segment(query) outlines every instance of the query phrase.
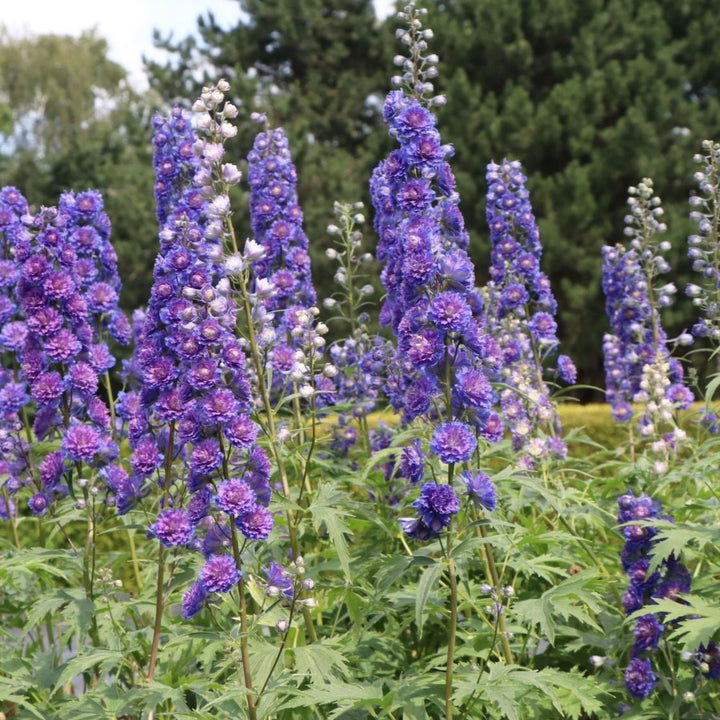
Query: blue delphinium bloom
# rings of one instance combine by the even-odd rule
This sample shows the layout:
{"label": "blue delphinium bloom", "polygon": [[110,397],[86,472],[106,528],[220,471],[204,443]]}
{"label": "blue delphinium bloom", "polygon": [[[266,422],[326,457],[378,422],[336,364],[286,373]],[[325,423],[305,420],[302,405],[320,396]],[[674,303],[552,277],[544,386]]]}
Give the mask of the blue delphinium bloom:
{"label": "blue delphinium bloom", "polygon": [[412,505],[417,509],[421,520],[432,535],[437,535],[443,527],[447,527],[450,523],[451,517],[459,511],[460,503],[451,486],[432,482],[422,485],[420,496]]}
{"label": "blue delphinium bloom", "polygon": [[182,614],[184,619],[190,619],[199,613],[202,609],[206,601],[207,593],[202,582],[196,581],[187,592],[183,595],[182,604]]}
{"label": "blue delphinium bloom", "polygon": [[433,438],[430,444],[430,449],[442,462],[447,464],[459,462],[466,462],[470,460],[477,445],[475,434],[469,426],[460,422],[450,422],[439,425],[435,431]]}
{"label": "blue delphinium bloom", "polygon": [[657,678],[652,669],[650,660],[645,659],[633,658],[625,672],[625,683],[629,693],[634,697],[641,699],[647,698],[655,687]]}
{"label": "blue delphinium bloom", "polygon": [[241,574],[232,556],[223,554],[210,556],[201,570],[199,574],[199,580],[204,590],[208,593],[229,592],[240,579]]}
{"label": "blue delphinium bloom", "polygon": [[467,495],[477,508],[482,507],[489,511],[495,510],[497,503],[497,491],[489,476],[480,471],[473,473],[469,471],[463,471],[461,477],[467,488]]}
{"label": "blue delphinium bloom", "polygon": [[266,576],[266,582],[262,584],[264,585],[267,596],[272,598],[281,595],[287,600],[292,600],[294,593],[294,583],[291,575],[286,569],[274,562],[271,562],[268,568],[262,568]]}
{"label": "blue delphinium bloom", "polygon": [[664,626],[659,620],[656,614],[649,614],[638,618],[634,629],[635,643],[633,647],[633,653],[636,654],[656,649],[658,644],[664,630]]}
{"label": "blue delphinium bloom", "polygon": [[[560,422],[543,375],[547,361],[556,354],[559,344],[555,319],[556,305],[548,277],[540,269],[542,246],[520,162],[504,160],[501,164],[489,162],[486,175],[488,186],[486,213],[491,239],[491,278],[484,291],[487,308],[487,329],[499,345],[502,359],[502,381],[507,387],[501,393],[501,405],[517,451],[523,450],[522,463],[529,467],[550,454],[564,456],[565,449],[560,437]],[[560,356],[557,361],[557,375],[565,380],[574,381],[576,372],[568,356]]]}
{"label": "blue delphinium bloom", "polygon": [[158,516],[157,520],[151,527],[151,533],[160,540],[161,543],[167,547],[173,547],[185,545],[189,543],[194,532],[194,528],[187,514],[181,509],[163,510]]}
{"label": "blue delphinium bloom", "polygon": [[685,565],[672,555],[661,562],[657,569],[650,573],[650,564],[658,530],[649,523],[660,517],[661,503],[644,494],[637,496],[629,491],[618,498],[618,520],[625,542],[621,556],[622,565],[629,578],[629,586],[622,598],[623,608],[628,616],[646,607],[649,612],[639,617],[635,622],[634,633],[635,640],[632,650],[632,658],[625,675],[626,686],[631,695],[638,698],[646,698],[653,689],[656,678],[651,669],[650,660],[641,656],[652,653],[657,647],[664,631],[662,614],[651,612],[655,598],[667,598],[674,599],[681,593],[687,593],[690,589],[690,575]]}

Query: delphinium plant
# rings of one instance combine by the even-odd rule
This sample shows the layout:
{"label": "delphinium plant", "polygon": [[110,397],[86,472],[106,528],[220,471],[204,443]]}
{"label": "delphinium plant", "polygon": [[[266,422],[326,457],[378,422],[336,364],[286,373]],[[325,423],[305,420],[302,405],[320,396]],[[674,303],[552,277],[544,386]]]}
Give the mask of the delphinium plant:
{"label": "delphinium plant", "polygon": [[[4,188],[0,194],[10,213],[2,213],[3,257],[3,297],[13,304],[4,303],[2,335],[3,350],[13,353],[8,365],[5,352],[2,363],[9,378],[0,391],[2,406],[3,457],[0,465],[4,506],[12,529],[13,547],[3,580],[5,599],[14,605],[13,626],[24,633],[28,653],[17,670],[19,675],[35,666],[41,653],[56,674],[76,661],[83,666],[71,676],[82,674],[78,684],[86,690],[98,680],[97,662],[85,663],[83,656],[89,648],[96,653],[102,642],[97,610],[100,594],[98,551],[99,537],[109,513],[103,506],[114,497],[103,476],[119,456],[112,398],[108,397],[110,368],[116,363],[108,342],[128,343],[131,327],[118,307],[120,287],[115,251],[110,243],[110,223],[99,192],[62,193],[58,205],[32,212],[16,188]],[[30,674],[26,679],[39,704],[58,702],[60,689]],[[66,591],[50,579],[59,575],[66,578]],[[82,619],[71,622],[74,607],[82,611]],[[128,680],[115,666],[119,684]],[[35,564],[36,572],[29,577],[27,570]]]}
{"label": "delphinium plant", "polygon": [[[627,423],[633,416],[632,402],[642,405],[642,414],[636,426],[640,437],[648,441],[653,470],[657,474],[664,473],[677,447],[685,438],[685,433],[676,422],[676,410],[689,408],[693,400],[692,392],[683,384],[683,369],[681,363],[670,355],[667,336],[663,329],[660,314],[661,309],[672,304],[676,289],[673,283],[662,283],[660,277],[671,269],[663,255],[669,248],[669,242],[658,240],[657,235],[665,230],[660,199],[654,193],[652,181],[646,178],[638,186],[629,188],[630,213],[626,217],[625,233],[629,240],[629,249],[620,244],[603,248],[603,285],[611,332],[605,335],[603,343],[607,384],[606,394],[616,420]],[[631,434],[631,452],[635,451]]]}
{"label": "delphinium plant", "polygon": [[[229,185],[239,181],[241,175],[232,164],[214,165],[222,155],[222,144],[197,136],[188,113],[175,108],[168,118],[157,117],[155,127],[158,215],[160,222],[160,252],[154,268],[154,282],[136,356],[143,377],[139,390],[123,395],[121,405],[129,430],[132,476],[126,484],[140,498],[148,493],[156,516],[148,531],[158,542],[155,620],[147,676],[152,680],[157,666],[164,605],[167,555],[171,554],[170,573],[177,567],[177,556],[182,550],[197,551],[203,560],[195,582],[186,590],[182,604],[183,617],[192,618],[217,596],[235,591],[241,626],[240,667],[248,691],[247,706],[251,718],[256,714],[247,648],[246,563],[255,561],[251,546],[267,539],[272,530],[270,467],[266,454],[256,443],[258,428],[250,416],[254,401],[244,369],[246,356],[234,334],[237,312],[227,277],[221,240],[228,212],[227,197],[213,193],[213,174],[218,168]],[[217,110],[217,120],[206,126],[230,136],[228,119],[234,116],[233,105],[223,102],[222,92],[214,88],[205,94],[206,113],[201,119],[209,118],[208,109]]]}
{"label": "delphinium plant", "polygon": [[[691,298],[693,306],[702,314],[692,328],[694,338],[703,339],[710,345],[709,368],[717,368],[717,349],[720,338],[720,249],[718,245],[720,226],[720,166],[720,144],[707,139],[702,145],[703,152],[694,156],[694,160],[700,167],[693,176],[698,189],[690,196],[689,203],[691,207],[690,219],[697,224],[697,231],[688,237],[688,255],[692,262],[692,268],[698,275],[697,281],[686,285],[686,294]],[[712,405],[713,393],[709,383],[700,420],[702,426],[713,434],[719,432],[718,416]]]}
{"label": "delphinium plant", "polygon": [[[557,355],[559,346],[555,316],[557,306],[547,275],[540,270],[542,248],[526,185],[527,179],[519,162],[506,160],[499,164],[489,163],[486,177],[488,185],[486,215],[490,230],[491,250],[490,280],[484,289],[488,332],[498,344],[502,359],[501,379],[504,386],[500,393],[502,415],[512,435],[513,449],[522,453],[521,459],[526,466],[533,467],[550,456],[564,458],[567,448],[561,436],[560,419],[544,376],[545,366]],[[557,357],[557,374],[565,383],[575,383],[576,369],[566,354]]]}
{"label": "delphinium plant", "polygon": [[9,496],[17,489],[17,482],[13,480],[26,472],[29,449],[27,436],[24,432],[22,412],[28,401],[27,387],[19,367],[19,353],[23,348],[26,331],[19,305],[16,291],[20,270],[14,258],[14,246],[29,232],[21,220],[28,212],[27,201],[16,187],[3,187],[0,193],[0,354],[3,360],[0,370],[0,442],[2,446],[2,459],[0,463],[0,471],[4,478],[0,503],[0,517],[11,521],[16,543],[19,547],[16,522],[17,505]]}
{"label": "delphinium plant", "polygon": [[[237,306],[239,342],[248,359],[249,394],[253,397],[253,416],[269,458],[260,447],[254,453],[264,452],[263,471],[267,473],[282,512],[277,518],[279,542],[273,544],[273,564],[266,563],[269,576],[296,578],[293,594],[280,593],[287,605],[286,614],[275,626],[281,637],[277,647],[256,633],[249,637],[242,631],[240,643],[254,643],[243,663],[250,714],[257,710],[250,706],[270,703],[279,689],[271,675],[299,656],[294,644],[300,637],[311,646],[307,652],[329,657],[315,626],[316,597],[309,594],[314,586],[313,569],[304,548],[308,542],[317,547],[317,532],[324,525],[338,554],[344,577],[350,577],[341,508],[330,507],[330,499],[340,501],[317,471],[314,461],[317,429],[317,410],[334,394],[333,367],[322,358],[326,325],[316,320],[319,313],[310,281],[306,243],[295,189],[296,177],[283,131],[266,129],[264,122],[249,157],[251,180],[251,219],[256,237],[249,238],[241,249],[231,217],[228,190],[231,184],[220,149],[229,135],[228,104],[224,102],[225,82],[205,90],[194,107],[200,114],[197,123],[204,140],[196,146],[203,149],[205,168],[200,177],[211,206],[219,210],[211,222],[211,235],[218,238],[226,252],[224,267],[233,287],[232,298]],[[270,664],[253,664],[251,659],[261,653],[274,658]],[[277,586],[255,574],[255,585]],[[272,202],[272,212],[263,208],[268,197]],[[281,683],[293,685],[287,673]],[[297,683],[305,676],[299,672]]]}
{"label": "delphinium plant", "polygon": [[328,226],[328,233],[333,237],[335,246],[325,250],[328,258],[339,262],[334,278],[340,289],[324,299],[323,305],[331,314],[331,320],[344,337],[330,346],[328,352],[337,373],[333,379],[337,388],[335,403],[340,408],[347,407],[339,414],[333,441],[333,450],[344,457],[357,441],[359,429],[361,443],[366,451],[370,448],[370,431],[368,425],[368,415],[379,406],[387,366],[392,350],[391,343],[378,334],[371,335],[368,328],[370,317],[367,311],[372,304],[370,298],[375,292],[374,287],[367,282],[368,276],[367,268],[373,257],[371,253],[362,251],[362,233],[360,228],[365,221],[362,203],[335,203],[336,222]]}
{"label": "delphinium plant", "polygon": [[[487,329],[491,321],[482,295],[476,287],[474,266],[467,252],[468,241],[449,159],[453,153],[452,146],[442,143],[433,109],[444,104],[444,97],[435,95],[432,80],[437,74],[437,57],[426,52],[432,31],[423,27],[423,12],[410,3],[399,16],[408,26],[398,31],[399,40],[408,47],[407,55],[394,58],[403,73],[392,80],[398,88],[387,95],[383,112],[391,136],[400,145],[374,170],[370,187],[375,212],[374,227],[378,235],[378,259],[383,265],[381,277],[387,292],[379,317],[397,338],[396,354],[389,368],[386,388],[392,406],[416,437],[393,450],[398,454],[397,474],[418,489],[407,496],[413,510],[400,520],[407,552],[412,552],[411,544],[420,544],[422,556],[437,552],[441,557],[423,570],[418,585],[418,618],[422,618],[427,588],[440,581],[447,598],[445,613],[447,631],[436,652],[444,657],[443,712],[448,719],[460,708],[462,717],[475,711],[486,691],[485,674],[491,666],[511,668],[515,660],[510,626],[516,627],[511,607],[515,590],[502,580],[509,558],[498,566],[495,545],[504,546],[506,527],[497,531],[492,515],[500,501],[491,477],[480,468],[486,447],[503,437],[503,426],[496,409],[499,397],[492,382],[501,380],[501,350]],[[463,662],[473,642],[457,619],[478,612],[469,599],[484,595],[487,601],[476,621],[465,618],[479,635],[489,633],[475,668]],[[477,555],[467,549],[476,543],[486,576],[476,573]],[[458,693],[455,674],[460,676],[464,692]]]}

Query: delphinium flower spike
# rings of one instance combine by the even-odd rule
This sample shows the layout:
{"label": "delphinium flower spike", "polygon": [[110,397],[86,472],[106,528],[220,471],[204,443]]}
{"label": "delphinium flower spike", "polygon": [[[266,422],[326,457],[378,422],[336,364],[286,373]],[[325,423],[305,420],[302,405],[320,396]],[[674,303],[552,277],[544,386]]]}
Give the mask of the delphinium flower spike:
{"label": "delphinium flower spike", "polygon": [[[112,437],[111,418],[106,402],[98,395],[99,378],[114,365],[115,360],[106,343],[106,335],[125,345],[129,340],[129,323],[118,307],[120,282],[117,272],[117,258],[109,241],[110,222],[103,210],[102,198],[95,190],[77,194],[64,192],[57,208],[44,208],[37,214],[22,217],[28,235],[15,247],[15,257],[20,269],[17,293],[24,318],[24,340],[17,352],[35,407],[33,429],[39,439],[60,439],[59,447],[44,458],[36,474],[25,479],[34,489],[29,505],[32,512],[43,515],[54,500],[74,490],[71,482],[84,476],[83,467],[102,469],[117,457],[118,449]],[[86,505],[90,495],[100,493],[94,475],[82,479],[82,497],[76,498],[79,505]]]}
{"label": "delphinium flower spike", "polygon": [[[137,359],[142,375],[141,391],[125,393],[120,404],[130,430],[132,476],[121,480],[128,492],[125,507],[151,487],[149,481],[157,475],[162,489],[159,513],[149,532],[165,547],[198,549],[207,559],[183,606],[186,617],[196,613],[213,593],[228,592],[240,579],[241,573],[233,539],[237,530],[250,541],[267,539],[274,523],[267,507],[271,496],[267,458],[256,444],[257,428],[249,416],[252,406],[251,390],[244,372],[245,353],[234,335],[236,312],[225,268],[221,239],[228,208],[225,199],[212,191],[217,172],[231,174],[224,164],[215,165],[223,154],[222,141],[216,142],[215,132],[220,125],[225,138],[232,133],[223,125],[235,112],[218,87],[206,90],[200,103],[204,109],[198,124],[203,133],[213,134],[211,139],[200,138],[193,129],[190,115],[176,107],[167,118],[155,118],[158,216],[163,219],[160,231],[160,253],[156,262],[150,301],[141,331]],[[174,460],[184,457],[185,474],[171,470]]]}
{"label": "delphinium flower spike", "polygon": [[700,275],[697,283],[687,284],[686,293],[692,299],[693,305],[701,310],[703,315],[693,327],[691,332],[697,337],[707,337],[716,343],[720,338],[720,252],[718,248],[720,223],[720,143],[707,140],[702,145],[703,153],[696,155],[693,159],[702,167],[693,175],[700,191],[690,197],[689,203],[692,208],[690,219],[697,223],[698,229],[696,233],[688,237],[688,255],[692,262],[692,269]]}
{"label": "delphinium flower spike", "polygon": [[[559,344],[555,319],[556,304],[547,275],[540,270],[542,248],[526,185],[527,179],[519,162],[506,160],[499,164],[491,163],[486,167],[488,188],[486,213],[491,242],[491,279],[485,288],[487,329],[499,345],[502,355],[502,381],[507,387],[501,391],[501,405],[504,417],[512,435],[514,450],[523,452],[521,460],[526,466],[532,466],[550,455],[565,457],[566,447],[560,436],[560,418],[550,398],[550,391],[543,375],[547,361],[557,354]],[[570,357],[563,355],[557,359],[557,373],[565,382],[574,382],[576,373]]]}
{"label": "delphinium flower spike", "polygon": [[664,472],[668,458],[686,434],[676,423],[673,415],[677,409],[686,409],[693,401],[692,393],[683,383],[683,368],[679,361],[670,357],[667,337],[661,325],[660,309],[672,303],[675,290],[673,283],[661,283],[658,277],[671,269],[662,254],[669,249],[668,241],[658,241],[656,236],[665,230],[660,200],[654,193],[652,181],[646,178],[636,187],[630,188],[628,202],[632,211],[626,216],[626,236],[630,238],[630,249],[620,245],[603,247],[603,285],[611,332],[604,337],[603,345],[605,357],[607,396],[616,420],[629,421],[632,416],[631,402],[643,404],[644,412],[638,423],[640,436],[653,440],[651,447],[656,473]]}
{"label": "delphinium flower spike", "polygon": [[17,296],[17,287],[20,276],[20,267],[15,258],[15,247],[19,244],[24,245],[30,234],[21,219],[28,213],[27,201],[17,188],[8,186],[0,189],[0,357],[2,361],[0,366],[0,476],[4,477],[0,499],[0,518],[7,519],[16,516],[17,504],[9,498],[18,489],[29,469],[29,445],[23,433],[23,423],[20,413],[29,401],[26,383],[20,369],[18,356],[26,336],[26,329]]}
{"label": "delphinium flower spike", "polygon": [[252,273],[251,291],[255,293],[258,283],[267,282],[274,291],[261,298],[261,303],[268,313],[273,313],[276,327],[282,319],[282,310],[294,305],[309,308],[316,304],[316,295],[312,282],[308,239],[303,230],[303,214],[297,199],[297,174],[291,156],[288,141],[283,128],[271,128],[265,115],[255,113],[254,117],[261,127],[248,156],[248,181],[250,188],[250,223],[254,241],[265,250],[251,261]]}
{"label": "delphinium flower spike", "polygon": [[347,336],[331,345],[328,352],[333,364],[327,370],[332,375],[336,387],[335,404],[341,408],[348,408],[350,413],[340,411],[331,449],[344,457],[358,438],[357,430],[351,423],[351,419],[357,422],[365,449],[370,448],[370,434],[367,417],[375,407],[384,382],[388,360],[392,353],[392,344],[379,334],[371,335],[368,330],[369,315],[364,309],[370,302],[366,299],[374,293],[373,285],[362,282],[367,278],[366,267],[373,258],[371,253],[362,251],[362,233],[360,229],[365,220],[362,203],[335,203],[336,222],[328,226],[328,232],[335,240],[335,246],[326,250],[327,258],[339,262],[334,278],[340,289],[324,300],[323,306],[333,313],[332,320],[337,324],[343,324]]}
{"label": "delphinium flower spike", "polygon": [[629,491],[618,498],[618,520],[625,542],[621,555],[622,565],[629,578],[629,586],[621,601],[627,616],[647,607],[647,614],[642,615],[635,621],[634,632],[635,639],[631,653],[631,659],[625,672],[625,682],[628,692],[634,697],[641,699],[648,697],[654,688],[657,679],[652,667],[651,658],[658,647],[664,631],[662,614],[653,612],[653,602],[657,599],[678,599],[678,594],[689,593],[691,577],[685,565],[673,555],[663,560],[655,570],[650,569],[657,530],[652,526],[651,521],[660,517],[661,503],[644,494],[637,496]]}
{"label": "delphinium flower spike", "polygon": [[[393,81],[405,89],[389,92],[384,107],[384,118],[399,147],[374,170],[370,187],[375,213],[374,226],[379,238],[377,259],[384,263],[381,278],[388,293],[381,311],[381,322],[391,327],[397,338],[397,349],[386,388],[395,411],[402,411],[406,423],[422,416],[436,426],[431,452],[443,462],[453,464],[471,459],[465,448],[477,434],[490,441],[499,439],[503,429],[493,408],[496,398],[488,378],[497,368],[500,353],[494,341],[486,334],[482,298],[475,288],[474,266],[467,253],[468,237],[460,211],[453,173],[447,160],[453,153],[452,145],[443,145],[430,106],[442,104],[429,79],[434,76],[437,58],[426,53],[431,31],[422,27],[419,10],[409,4],[401,15],[409,27],[397,34],[409,47],[408,57],[395,60],[405,71]],[[442,520],[429,528],[424,520],[431,516],[422,512],[417,520],[403,521],[405,531],[418,538],[434,537],[456,511],[454,502],[442,502]],[[430,488],[423,489],[423,508],[436,491]],[[464,459],[450,460],[454,448]]]}

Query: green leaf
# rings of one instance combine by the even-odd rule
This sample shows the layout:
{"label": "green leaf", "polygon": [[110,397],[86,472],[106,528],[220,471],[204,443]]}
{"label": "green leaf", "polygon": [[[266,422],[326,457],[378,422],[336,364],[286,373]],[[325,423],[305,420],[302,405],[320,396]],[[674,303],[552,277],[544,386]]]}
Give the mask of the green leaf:
{"label": "green leaf", "polygon": [[595,593],[585,587],[598,576],[595,571],[587,570],[573,576],[556,586],[544,592],[539,598],[519,601],[515,603],[513,607],[515,612],[520,619],[533,625],[539,625],[541,633],[548,642],[553,646],[555,641],[556,625],[553,615],[558,615],[566,619],[572,617],[599,630],[602,629],[584,608],[583,603],[592,613],[597,613],[600,609],[599,599]]}
{"label": "green leaf", "polygon": [[339,505],[344,502],[344,495],[336,491],[328,484],[322,484],[318,487],[315,499],[308,509],[312,516],[313,526],[316,532],[324,525],[333,543],[346,580],[350,581],[350,558],[345,534],[350,534],[350,530],[343,518],[348,514],[346,510],[340,509]]}
{"label": "green leaf", "polygon": [[313,684],[320,684],[328,682],[336,678],[335,670],[339,670],[342,674],[348,674],[348,668],[346,664],[344,654],[337,649],[321,643],[316,643],[308,646],[300,646],[293,648],[291,652],[294,658],[296,673],[302,676],[308,676]]}
{"label": "green leaf", "polygon": [[93,648],[74,658],[67,662],[64,667],[55,683],[55,691],[60,689],[76,677],[97,666],[100,666],[102,672],[122,662],[123,657],[121,652],[101,649],[99,648]]}
{"label": "green leaf", "polygon": [[330,719],[338,717],[351,709],[378,705],[383,697],[381,684],[363,685],[334,681],[323,684],[313,685],[298,693],[295,698],[283,703],[284,708],[307,708],[318,705],[337,704],[337,709],[326,716]]}
{"label": "green leaf", "polygon": [[[667,599],[660,599],[655,601],[652,607],[653,613],[664,613],[663,623],[679,622],[678,626],[672,631],[668,637],[673,640],[680,640],[683,644],[683,651],[695,652],[701,645],[707,646],[720,629],[720,607],[715,600],[711,603],[701,597],[690,595],[681,595],[686,604]],[[634,619],[647,613],[649,609],[645,608],[632,614],[629,618]]]}
{"label": "green leaf", "polygon": [[417,597],[415,605],[415,620],[417,627],[417,631],[421,636],[426,616],[426,606],[433,596],[437,594],[437,586],[444,567],[440,562],[436,562],[424,570],[418,582]]}

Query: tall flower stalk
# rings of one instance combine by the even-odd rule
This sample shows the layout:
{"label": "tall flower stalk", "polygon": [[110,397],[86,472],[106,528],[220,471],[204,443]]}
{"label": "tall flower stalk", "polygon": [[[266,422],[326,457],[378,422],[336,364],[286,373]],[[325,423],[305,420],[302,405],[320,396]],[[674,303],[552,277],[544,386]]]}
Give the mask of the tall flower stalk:
{"label": "tall flower stalk", "polygon": [[[497,345],[486,333],[483,298],[475,288],[474,267],[467,253],[468,242],[453,174],[447,159],[454,153],[451,145],[443,145],[430,107],[444,104],[444,97],[435,95],[431,79],[437,75],[437,56],[426,53],[432,30],[423,28],[421,18],[426,12],[410,4],[398,15],[407,22],[407,28],[396,31],[401,42],[408,46],[408,55],[394,58],[404,72],[392,80],[401,89],[388,93],[382,114],[398,147],[374,171],[370,186],[375,213],[374,226],[379,237],[378,258],[384,265],[381,276],[387,292],[380,318],[397,336],[397,348],[386,388],[395,411],[402,412],[405,423],[421,417],[433,428],[427,456],[419,442],[404,449],[401,470],[413,484],[423,480],[426,466],[445,466],[444,481],[434,480],[422,484],[419,497],[412,503],[418,516],[400,519],[403,531],[414,540],[439,539],[445,556],[449,594],[448,644],[446,662],[445,717],[453,717],[452,690],[458,607],[457,577],[453,550],[455,529],[452,522],[462,505],[454,487],[461,477],[468,495],[475,478],[469,467],[477,458],[478,439],[496,441],[502,434],[502,425],[493,407],[497,399],[488,378],[496,373],[500,357]],[[485,555],[489,576],[497,577],[490,547]],[[502,633],[506,660],[511,658],[506,634]]]}
{"label": "tall flower stalk", "polygon": [[699,274],[698,283],[687,284],[686,293],[692,300],[693,305],[704,314],[692,328],[693,335],[697,337],[708,337],[716,344],[720,337],[720,147],[720,143],[705,140],[702,145],[703,153],[696,155],[693,159],[702,167],[693,175],[699,191],[691,196],[689,202],[691,208],[690,219],[697,223],[698,228],[696,233],[688,237],[688,256],[692,261],[692,269]]}
{"label": "tall flower stalk", "polygon": [[[486,301],[487,330],[499,345],[502,358],[501,378],[505,387],[500,393],[502,413],[512,435],[513,449],[524,452],[520,460],[529,468],[550,456],[565,457],[567,449],[562,439],[559,415],[550,397],[550,390],[544,378],[545,367],[549,359],[557,355],[559,345],[555,315],[557,306],[547,275],[540,270],[542,248],[526,185],[527,180],[519,161],[504,161],[500,164],[490,163],[487,168],[488,193],[486,214],[491,238],[491,278],[484,290]],[[557,357],[557,374],[562,380],[573,383],[576,378],[575,366],[567,355]]]}
{"label": "tall flower stalk", "polygon": [[663,213],[660,198],[654,195],[653,182],[646,178],[638,186],[629,188],[630,213],[626,217],[625,235],[630,239],[629,249],[620,244],[603,247],[603,285],[611,332],[605,335],[603,343],[605,360],[607,397],[616,420],[627,423],[633,415],[631,402],[641,403],[645,409],[638,423],[640,437],[650,440],[655,473],[662,474],[677,443],[684,440],[685,434],[675,421],[675,410],[688,408],[693,402],[692,393],[683,385],[683,368],[678,360],[671,358],[667,338],[661,323],[660,310],[672,304],[676,289],[673,283],[661,283],[660,276],[671,269],[663,255],[670,247],[668,241],[659,241],[657,235],[667,229],[661,218]]}

